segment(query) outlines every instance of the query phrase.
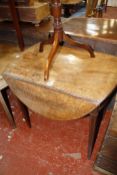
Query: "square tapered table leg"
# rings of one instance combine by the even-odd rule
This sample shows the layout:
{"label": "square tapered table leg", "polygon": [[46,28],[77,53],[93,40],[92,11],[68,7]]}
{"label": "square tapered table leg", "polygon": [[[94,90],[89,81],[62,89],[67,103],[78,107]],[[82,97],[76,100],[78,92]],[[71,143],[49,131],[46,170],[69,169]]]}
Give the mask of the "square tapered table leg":
{"label": "square tapered table leg", "polygon": [[10,122],[14,129],[16,126],[15,121],[13,116],[10,104],[7,94],[6,89],[7,88],[0,90],[0,101],[7,116]]}
{"label": "square tapered table leg", "polygon": [[[115,102],[116,93],[117,89],[115,87],[115,89],[110,95],[104,102],[104,103],[101,104],[95,111],[90,114],[89,119],[90,120],[89,123],[89,136],[88,151],[88,159],[90,159],[92,154],[92,153],[96,140],[98,134],[102,119],[103,119],[105,114],[109,109],[110,113],[109,112],[110,116],[110,119],[113,111],[113,110]],[[111,106],[111,112],[110,109],[110,104]]]}

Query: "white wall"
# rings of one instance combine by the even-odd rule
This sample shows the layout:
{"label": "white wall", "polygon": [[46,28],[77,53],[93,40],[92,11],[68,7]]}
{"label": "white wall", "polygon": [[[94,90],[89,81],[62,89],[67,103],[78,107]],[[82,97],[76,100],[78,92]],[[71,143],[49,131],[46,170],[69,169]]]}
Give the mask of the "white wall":
{"label": "white wall", "polygon": [[108,0],[108,6],[110,6],[117,7],[117,0]]}

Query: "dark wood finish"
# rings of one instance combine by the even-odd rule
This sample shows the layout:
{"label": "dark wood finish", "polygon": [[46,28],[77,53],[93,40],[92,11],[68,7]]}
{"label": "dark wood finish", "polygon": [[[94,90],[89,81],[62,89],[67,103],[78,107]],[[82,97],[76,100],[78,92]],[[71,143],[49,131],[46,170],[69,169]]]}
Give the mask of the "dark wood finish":
{"label": "dark wood finish", "polygon": [[[31,0],[15,0],[16,5],[32,5],[32,1],[34,4],[34,0],[33,1]],[[9,0],[1,0],[0,3],[0,4],[5,5],[7,5]]]}
{"label": "dark wood finish", "polygon": [[105,12],[107,12],[107,10],[108,0],[106,0],[105,5]]}
{"label": "dark wood finish", "polygon": [[6,88],[0,90],[0,101],[7,116],[10,122],[14,129],[15,127],[16,129],[16,126],[15,121],[13,116],[12,111],[8,97],[7,92],[8,87],[4,87]]}
{"label": "dark wood finish", "polygon": [[74,13],[78,11],[78,9],[80,9],[83,5],[82,1],[83,2],[82,0],[78,0],[74,1],[72,0],[70,1],[64,1],[66,2],[62,1],[61,0],[62,6],[62,13],[63,11],[62,16],[69,18],[67,17],[69,17]]}
{"label": "dark wood finish", "polygon": [[[111,120],[106,133],[103,143],[99,152],[97,158],[95,162],[94,168],[99,171],[103,172],[104,170],[105,174],[109,174],[109,172],[113,174],[116,174],[117,172],[117,149],[116,151],[117,147],[117,111],[114,110]],[[113,98],[113,100],[109,109],[109,112],[111,116],[113,110],[115,98]],[[115,104],[116,106],[117,104],[117,100]]]}
{"label": "dark wood finish", "polygon": [[18,40],[19,46],[22,52],[24,49],[24,44],[23,37],[19,23],[19,19],[16,8],[15,9],[15,5],[14,0],[9,0],[8,2],[9,6],[13,21],[14,27],[15,28]]}
{"label": "dark wood finish", "polygon": [[29,111],[26,105],[24,104],[17,98],[17,101],[20,107],[23,114],[23,116],[25,119],[27,123],[27,124],[31,129],[31,123],[29,115]]}
{"label": "dark wood finish", "polygon": [[[100,155],[99,154],[98,159],[96,163],[94,168],[96,168],[94,169],[105,174],[110,175],[116,175],[117,171],[117,162],[116,164],[117,160],[115,161],[112,160],[106,156],[107,157]],[[113,142],[111,140],[113,139],[110,138],[109,142]],[[116,144],[115,142],[116,147],[117,145],[117,143],[115,139]],[[113,148],[111,144],[111,146],[111,151]],[[109,148],[110,150],[110,147]],[[114,155],[115,157],[115,154]]]}
{"label": "dark wood finish", "polygon": [[[0,91],[0,101],[5,112],[8,118],[8,119],[10,122],[13,128],[16,128],[16,125],[12,111],[9,98],[8,97],[7,91],[9,88],[8,86],[6,87],[1,90]],[[30,121],[28,108],[17,98],[15,99],[17,99],[17,103],[18,103],[22,112],[23,116],[26,120],[27,123],[30,128],[31,128],[31,123]]]}
{"label": "dark wood finish", "polygon": [[88,159],[92,158],[91,157],[91,156],[94,146],[98,132],[97,127],[98,116],[98,112],[96,111],[92,114],[91,115],[89,119],[90,120],[89,125],[89,135],[88,150]]}
{"label": "dark wood finish", "polygon": [[52,37],[47,41],[43,42],[40,43],[40,47],[39,51],[42,52],[43,50],[43,46],[46,44],[52,44],[52,48],[49,54],[47,62],[45,67],[44,74],[44,80],[47,80],[49,77],[49,71],[51,63],[54,57],[56,52],[58,49],[59,45],[63,45],[65,41],[72,46],[74,46],[85,49],[86,50],[89,52],[91,57],[95,57],[93,50],[91,46],[79,43],[74,40],[64,33],[61,20],[61,4],[60,0],[51,0],[50,3],[50,8],[51,14],[54,18],[54,33]]}
{"label": "dark wood finish", "polygon": [[112,114],[113,109],[115,102],[115,100],[114,103],[113,100],[114,99],[115,99],[116,94],[117,90],[117,88],[114,89],[114,90],[106,100],[105,98],[105,101],[101,104],[99,108],[95,109],[97,110],[95,111],[94,112],[90,114],[90,118],[88,119],[90,119],[89,128],[90,129],[89,134],[89,138],[88,153],[88,158],[90,159],[93,149],[98,133],[100,126],[102,120],[105,114],[106,111],[107,113],[108,109],[108,107],[109,107],[111,103],[112,104],[113,101],[113,105],[113,106],[111,110],[110,117]]}

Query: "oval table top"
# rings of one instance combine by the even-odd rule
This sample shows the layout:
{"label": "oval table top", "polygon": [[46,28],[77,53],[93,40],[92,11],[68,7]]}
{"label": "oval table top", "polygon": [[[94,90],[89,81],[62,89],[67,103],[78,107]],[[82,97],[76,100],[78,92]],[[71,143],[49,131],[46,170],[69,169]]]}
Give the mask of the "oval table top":
{"label": "oval table top", "polygon": [[16,96],[25,104],[34,111],[39,113],[44,116],[52,119],[61,120],[70,120],[82,117],[88,115],[92,111],[98,107],[109,95],[117,85],[117,59],[115,56],[99,53],[95,53],[96,57],[94,58],[90,58],[89,54],[84,50],[65,47],[59,47],[51,67],[48,81],[44,81],[44,69],[45,65],[51,46],[45,46],[43,52],[38,52],[38,44],[24,51],[19,60],[19,58],[12,62],[9,66],[5,71],[3,75],[5,79]]}

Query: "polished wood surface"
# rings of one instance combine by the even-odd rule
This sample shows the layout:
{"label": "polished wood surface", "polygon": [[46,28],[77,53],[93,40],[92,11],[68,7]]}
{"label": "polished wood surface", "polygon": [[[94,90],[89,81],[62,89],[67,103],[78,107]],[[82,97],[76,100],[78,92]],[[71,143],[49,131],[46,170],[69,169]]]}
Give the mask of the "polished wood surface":
{"label": "polished wood surface", "polygon": [[[85,18],[74,17],[64,20],[63,25],[63,26],[65,33],[71,36],[76,40],[81,42],[82,43],[90,44],[94,49],[94,50],[98,51],[103,52],[114,55],[117,55],[117,19],[107,19],[101,18],[103,19],[97,18]],[[52,31],[53,33],[52,25],[53,24],[49,25],[47,25],[47,30],[45,26],[45,31],[46,33],[49,29],[51,33]],[[40,28],[40,31],[44,30],[43,29]]]}
{"label": "polished wood surface", "polygon": [[117,55],[117,19],[92,18],[83,18],[73,17],[75,18],[71,18],[65,21],[63,25],[65,32],[74,38],[82,43],[85,42],[86,44],[90,44],[94,49],[94,50],[114,55]]}
{"label": "polished wood surface", "polygon": [[108,19],[90,18],[82,18],[74,17],[65,21],[63,25],[64,29],[66,32],[68,34],[72,36],[79,36],[83,37],[88,38],[99,40],[106,40],[107,42],[110,41],[117,44],[117,19]]}
{"label": "polished wood surface", "polygon": [[116,85],[117,81],[117,62],[116,57],[100,53],[96,53],[96,59],[91,59],[86,51],[78,51],[78,50],[65,47],[60,47],[55,56],[55,60],[52,64],[50,71],[50,78],[46,83],[43,79],[43,71],[46,59],[51,47],[47,45],[42,53],[38,53],[38,46],[36,45],[23,53],[20,60],[17,60],[5,71],[4,76],[14,93],[30,108],[34,111],[39,113],[45,116],[53,119],[62,120],[69,120],[79,118],[88,114],[103,102],[106,97],[112,92]]}

